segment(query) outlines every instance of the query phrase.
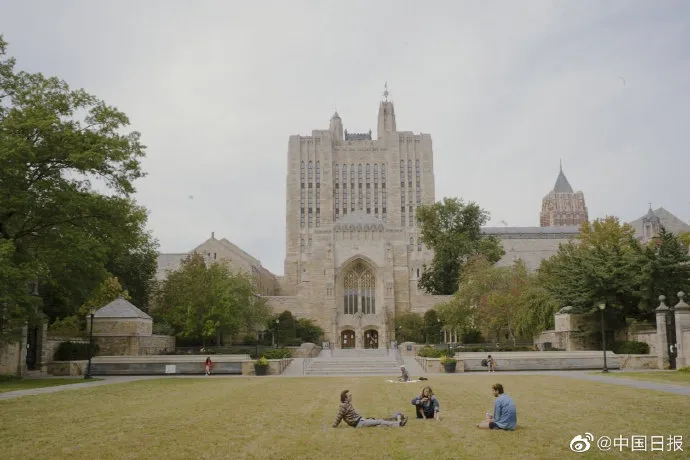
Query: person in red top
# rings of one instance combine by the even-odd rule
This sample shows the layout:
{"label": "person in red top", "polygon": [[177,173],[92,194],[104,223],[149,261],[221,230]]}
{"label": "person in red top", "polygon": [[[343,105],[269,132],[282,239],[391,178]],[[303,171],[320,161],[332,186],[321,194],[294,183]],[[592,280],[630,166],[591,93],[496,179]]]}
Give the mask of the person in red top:
{"label": "person in red top", "polygon": [[206,375],[210,375],[211,374],[211,370],[213,366],[213,363],[209,356],[208,358],[207,356],[205,363],[205,367]]}

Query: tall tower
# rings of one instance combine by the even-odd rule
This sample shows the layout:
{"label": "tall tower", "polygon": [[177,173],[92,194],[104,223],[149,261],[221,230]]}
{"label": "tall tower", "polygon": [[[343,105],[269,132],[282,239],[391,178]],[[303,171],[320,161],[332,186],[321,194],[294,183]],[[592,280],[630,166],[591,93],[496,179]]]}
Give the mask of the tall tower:
{"label": "tall tower", "polygon": [[661,222],[659,217],[653,211],[650,202],[648,213],[642,218],[643,226],[643,230],[642,241],[646,243],[657,237],[661,229]]}
{"label": "tall tower", "polygon": [[559,173],[553,189],[542,199],[542,209],[540,215],[540,227],[578,226],[584,222],[588,222],[588,212],[585,203],[584,194],[580,191],[574,192],[563,171],[561,163]]}
{"label": "tall tower", "polygon": [[381,100],[378,115],[378,128],[377,135],[378,139],[384,138],[388,134],[396,133],[396,124],[394,106],[392,102],[388,100],[388,94],[387,83],[383,86],[385,87],[384,96],[384,101]]}
{"label": "tall tower", "polygon": [[331,117],[329,130],[332,135],[334,140],[339,141],[343,141],[343,126],[342,121],[337,111],[336,111],[332,117]]}

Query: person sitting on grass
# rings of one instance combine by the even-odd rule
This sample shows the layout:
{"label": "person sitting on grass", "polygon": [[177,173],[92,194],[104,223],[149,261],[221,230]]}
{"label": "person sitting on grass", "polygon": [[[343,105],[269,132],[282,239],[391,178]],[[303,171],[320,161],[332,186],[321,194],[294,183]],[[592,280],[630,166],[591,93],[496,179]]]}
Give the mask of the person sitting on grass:
{"label": "person sitting on grass", "polygon": [[425,386],[422,390],[420,395],[415,397],[412,401],[412,405],[416,406],[416,414],[417,418],[428,419],[435,419],[440,422],[440,408],[438,400],[433,394],[433,392],[430,386]]}
{"label": "person sitting on grass", "polygon": [[404,382],[410,381],[409,380],[409,374],[404,365],[401,365],[400,367],[402,376],[397,380]]}
{"label": "person sitting on grass", "polygon": [[352,396],[348,389],[341,392],[340,399],[341,403],[335,420],[332,428],[336,428],[343,419],[350,427],[359,428],[375,426],[380,426],[403,427],[407,422],[408,418],[402,414],[398,413],[394,416],[395,420],[374,419],[361,417],[356,411],[352,405]]}
{"label": "person sitting on grass", "polygon": [[517,421],[517,413],[515,404],[512,398],[505,393],[502,384],[498,383],[492,386],[493,395],[497,398],[494,404],[494,414],[486,413],[486,419],[477,425],[478,428],[493,429],[498,429],[511,431],[516,429]]}

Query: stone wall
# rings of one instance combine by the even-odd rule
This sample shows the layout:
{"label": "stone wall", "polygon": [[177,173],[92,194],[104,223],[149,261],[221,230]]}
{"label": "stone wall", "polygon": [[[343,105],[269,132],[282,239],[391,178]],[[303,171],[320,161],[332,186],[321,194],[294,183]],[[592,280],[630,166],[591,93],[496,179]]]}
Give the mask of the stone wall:
{"label": "stone wall", "polygon": [[66,342],[88,344],[90,340],[80,337],[68,337],[48,336],[44,346],[43,351],[44,363],[48,363],[53,362],[56,351],[61,343]]}
{"label": "stone wall", "polygon": [[139,355],[156,355],[175,350],[175,336],[159,335],[152,335],[147,337],[138,337],[139,341]]}
{"label": "stone wall", "polygon": [[[141,318],[94,318],[94,336],[150,336],[152,333],[152,320]],[[90,325],[91,324],[87,324],[87,333]]]}
{"label": "stone wall", "polygon": [[0,346],[0,374],[16,374],[20,372],[21,352],[22,348],[19,342],[7,344]]}

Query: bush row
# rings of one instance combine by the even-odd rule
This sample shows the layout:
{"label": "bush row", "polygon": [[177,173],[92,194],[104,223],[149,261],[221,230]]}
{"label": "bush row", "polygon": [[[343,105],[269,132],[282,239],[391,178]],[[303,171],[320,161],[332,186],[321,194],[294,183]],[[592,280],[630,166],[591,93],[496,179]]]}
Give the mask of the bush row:
{"label": "bush row", "polygon": [[[64,361],[85,360],[89,359],[89,343],[75,343],[68,341],[60,343],[54,354],[54,361]],[[97,355],[99,351],[99,347],[97,344],[93,344],[93,356]]]}

